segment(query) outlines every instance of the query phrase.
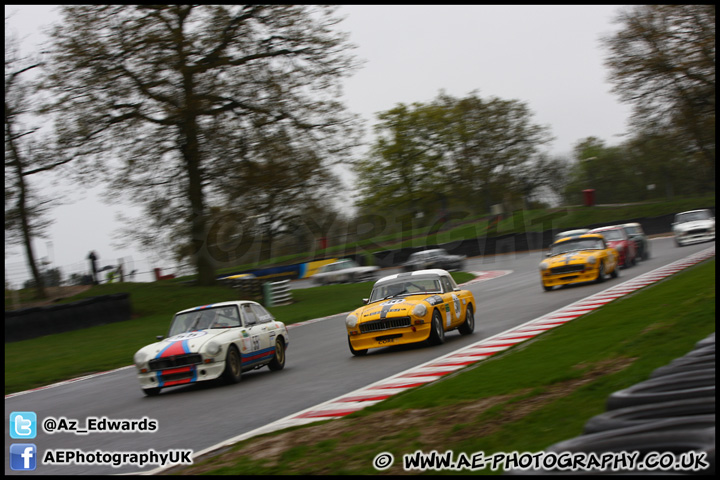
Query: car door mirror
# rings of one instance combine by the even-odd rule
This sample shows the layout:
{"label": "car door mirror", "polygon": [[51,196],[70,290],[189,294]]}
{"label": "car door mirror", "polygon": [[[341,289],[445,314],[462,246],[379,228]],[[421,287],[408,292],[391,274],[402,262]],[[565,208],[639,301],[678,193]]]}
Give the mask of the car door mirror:
{"label": "car door mirror", "polygon": [[369,298],[363,298],[362,300],[363,304],[367,304],[369,300]]}
{"label": "car door mirror", "polygon": [[157,335],[156,338],[158,341],[163,340],[164,336],[162,335]]}

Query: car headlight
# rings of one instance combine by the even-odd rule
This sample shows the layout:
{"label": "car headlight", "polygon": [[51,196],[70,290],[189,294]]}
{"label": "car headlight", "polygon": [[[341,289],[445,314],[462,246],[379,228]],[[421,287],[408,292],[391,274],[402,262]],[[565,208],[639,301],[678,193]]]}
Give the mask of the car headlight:
{"label": "car headlight", "polygon": [[218,355],[221,352],[222,348],[220,344],[214,341],[210,341],[207,345],[205,349],[207,354],[214,356]]}
{"label": "car headlight", "polygon": [[356,315],[352,314],[348,315],[345,321],[347,327],[350,328],[354,328],[357,324],[358,319]]}
{"label": "car headlight", "polygon": [[424,317],[427,313],[427,309],[425,305],[423,304],[418,304],[413,308],[412,313],[412,315],[419,317]]}
{"label": "car headlight", "polygon": [[549,264],[545,262],[541,262],[540,267],[539,265],[540,270],[544,271],[548,269],[549,268]]}
{"label": "car headlight", "polygon": [[597,259],[595,256],[589,256],[587,259],[587,263],[591,265],[594,265],[596,263]]}
{"label": "car headlight", "polygon": [[138,350],[135,354],[133,358],[135,365],[139,368],[144,364],[145,364],[147,360],[147,356],[142,350]]}

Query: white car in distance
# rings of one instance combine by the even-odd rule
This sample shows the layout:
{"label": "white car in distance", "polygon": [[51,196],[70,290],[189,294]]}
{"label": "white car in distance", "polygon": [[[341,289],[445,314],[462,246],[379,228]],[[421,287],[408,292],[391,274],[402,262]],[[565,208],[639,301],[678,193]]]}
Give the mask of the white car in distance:
{"label": "white car in distance", "polygon": [[361,266],[351,259],[344,259],[324,265],[311,278],[313,282],[318,285],[324,285],[334,283],[350,283],[370,281],[374,280],[379,267],[373,266]]}
{"label": "white car in distance", "polygon": [[715,240],[715,220],[710,210],[706,209],[699,209],[676,214],[672,226],[675,242],[678,247],[691,244]]}

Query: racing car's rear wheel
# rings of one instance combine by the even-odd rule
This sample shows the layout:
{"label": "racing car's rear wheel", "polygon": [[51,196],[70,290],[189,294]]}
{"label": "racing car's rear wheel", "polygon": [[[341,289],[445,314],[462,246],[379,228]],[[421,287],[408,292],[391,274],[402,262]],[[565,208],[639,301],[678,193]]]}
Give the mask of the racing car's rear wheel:
{"label": "racing car's rear wheel", "polygon": [[242,373],[242,367],[240,354],[235,346],[231,345],[226,356],[225,367],[222,376],[228,383],[237,383],[240,381]]}
{"label": "racing car's rear wheel", "polygon": [[272,360],[268,363],[268,368],[273,371],[278,371],[283,369],[285,364],[285,344],[282,338],[277,338],[275,345],[275,354]]}
{"label": "racing car's rear wheel", "polygon": [[471,305],[468,305],[466,312],[465,322],[458,328],[460,334],[465,335],[471,334],[474,330],[475,323],[474,320],[473,310]]}
{"label": "racing car's rear wheel", "polygon": [[349,336],[348,338],[348,342],[349,348],[352,354],[356,356],[363,356],[367,354],[368,350],[369,349],[354,349],[351,342]]}
{"label": "racing car's rear wheel", "polygon": [[431,345],[438,345],[443,344],[445,339],[444,335],[444,331],[442,323],[442,317],[439,311],[435,310],[433,313],[431,328],[431,331],[427,342]]}

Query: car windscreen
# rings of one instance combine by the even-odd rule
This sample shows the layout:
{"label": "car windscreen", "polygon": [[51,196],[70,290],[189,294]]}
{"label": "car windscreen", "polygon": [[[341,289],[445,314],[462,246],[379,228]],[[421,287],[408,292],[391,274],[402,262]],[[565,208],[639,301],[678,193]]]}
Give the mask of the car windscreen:
{"label": "car windscreen", "polygon": [[611,241],[623,240],[625,238],[622,234],[620,230],[609,230],[600,232],[605,238],[606,240]]}
{"label": "car windscreen", "polygon": [[368,303],[372,303],[381,300],[398,296],[404,296],[422,293],[442,293],[442,289],[439,278],[435,276],[436,277],[406,278],[388,281],[374,287]]}
{"label": "car windscreen", "polygon": [[240,321],[236,306],[230,306],[209,308],[176,314],[171,324],[168,337],[171,337],[183,333],[198,330],[213,328],[226,328],[240,326]]}
{"label": "car windscreen", "polygon": [[677,223],[681,223],[693,221],[708,220],[711,218],[709,212],[705,211],[698,211],[696,212],[690,212],[678,214],[676,220]]}
{"label": "car windscreen", "polygon": [[594,249],[604,249],[604,244],[600,239],[591,238],[587,239],[574,239],[551,245],[551,255],[557,255],[574,251]]}

